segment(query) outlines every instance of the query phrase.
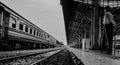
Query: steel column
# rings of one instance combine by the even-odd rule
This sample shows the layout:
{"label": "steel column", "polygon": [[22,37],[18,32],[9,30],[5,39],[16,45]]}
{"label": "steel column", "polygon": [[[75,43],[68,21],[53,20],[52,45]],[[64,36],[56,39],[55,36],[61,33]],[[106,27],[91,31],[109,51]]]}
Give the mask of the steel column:
{"label": "steel column", "polygon": [[99,49],[98,41],[99,37],[99,33],[98,35],[99,31],[99,28],[98,30],[99,26],[98,27],[99,22],[98,9],[98,0],[93,0],[93,12],[92,16],[93,14],[92,25],[92,42],[91,40],[92,44],[92,49]]}

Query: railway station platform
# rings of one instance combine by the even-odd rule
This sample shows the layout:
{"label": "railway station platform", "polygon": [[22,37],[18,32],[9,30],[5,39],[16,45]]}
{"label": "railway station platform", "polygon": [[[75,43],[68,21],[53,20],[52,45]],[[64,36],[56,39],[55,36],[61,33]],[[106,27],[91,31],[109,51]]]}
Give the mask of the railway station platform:
{"label": "railway station platform", "polygon": [[80,49],[73,48],[69,47],[69,50],[73,52],[80,60],[81,58],[81,60],[84,64],[85,65],[120,65],[120,58],[116,58],[115,56],[107,54],[101,53],[98,51],[99,52],[95,51],[84,51]]}

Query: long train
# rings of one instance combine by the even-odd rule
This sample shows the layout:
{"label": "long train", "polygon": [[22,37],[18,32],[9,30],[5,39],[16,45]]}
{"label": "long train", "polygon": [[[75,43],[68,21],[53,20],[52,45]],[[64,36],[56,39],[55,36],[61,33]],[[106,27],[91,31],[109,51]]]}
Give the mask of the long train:
{"label": "long train", "polygon": [[56,43],[60,42],[53,37],[38,27],[23,17],[8,7],[2,3],[0,1],[0,50],[14,50],[29,49],[37,49],[42,48],[40,49],[47,48],[51,48],[57,46],[58,44]]}

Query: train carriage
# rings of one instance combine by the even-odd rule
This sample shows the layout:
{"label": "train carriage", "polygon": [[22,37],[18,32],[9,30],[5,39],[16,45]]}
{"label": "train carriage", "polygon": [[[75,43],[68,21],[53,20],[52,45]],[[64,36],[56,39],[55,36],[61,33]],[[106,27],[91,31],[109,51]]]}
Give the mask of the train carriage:
{"label": "train carriage", "polygon": [[45,48],[54,47],[56,44],[56,39],[41,29],[26,19],[11,9],[2,3],[0,1],[0,50],[9,50],[24,49],[32,49]]}

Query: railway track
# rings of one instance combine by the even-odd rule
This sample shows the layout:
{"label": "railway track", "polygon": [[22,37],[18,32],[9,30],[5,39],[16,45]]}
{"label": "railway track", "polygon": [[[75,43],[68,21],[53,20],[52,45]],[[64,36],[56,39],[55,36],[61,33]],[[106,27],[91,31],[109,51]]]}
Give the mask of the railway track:
{"label": "railway track", "polygon": [[23,55],[11,57],[8,57],[0,59],[0,65],[29,65],[38,61],[45,58],[55,54],[56,53],[57,53],[61,50],[63,49],[56,49],[54,50],[47,51],[45,52],[36,53],[32,54],[34,53],[31,54]]}
{"label": "railway track", "polygon": [[43,53],[49,51],[60,49],[61,48],[55,48],[51,49],[43,49],[31,50],[27,50],[15,51],[10,51],[4,52],[0,52],[0,60],[3,60],[8,58],[12,58],[24,56],[32,54]]}
{"label": "railway track", "polygon": [[73,53],[66,49],[65,49],[63,50],[62,50],[57,53],[55,53],[55,54],[48,57],[42,59],[36,62],[31,64],[32,65],[84,65],[82,61],[76,57]]}
{"label": "railway track", "polygon": [[62,49],[57,49],[53,50],[40,53],[31,54],[17,57],[12,58],[0,59],[0,65],[84,65],[82,61],[79,59],[71,52],[67,49],[65,48],[60,48]]}

